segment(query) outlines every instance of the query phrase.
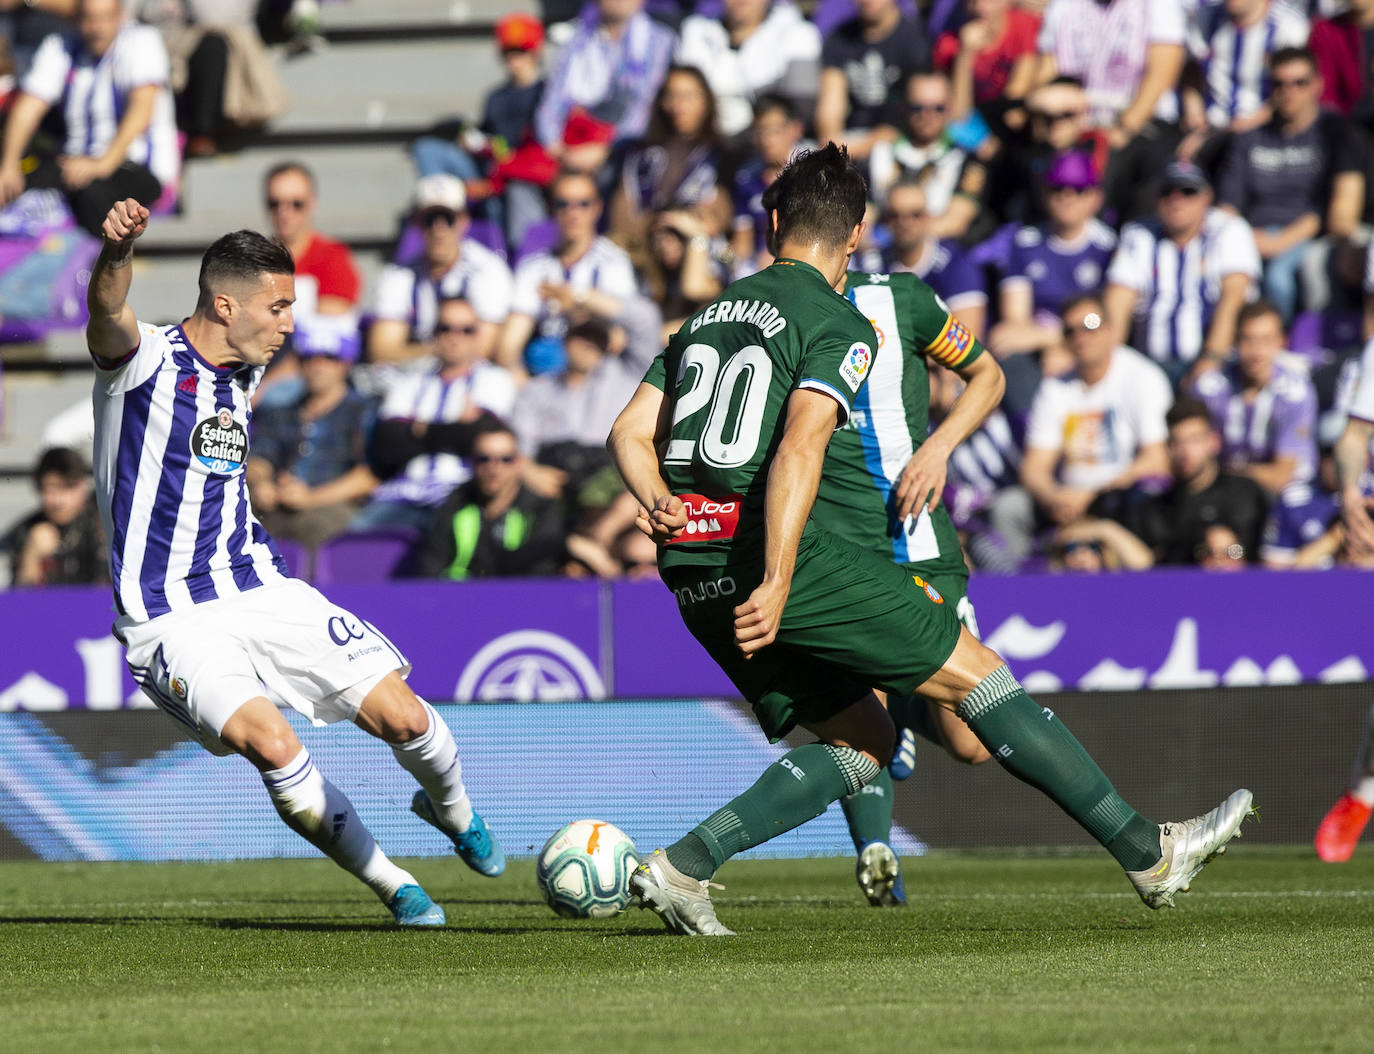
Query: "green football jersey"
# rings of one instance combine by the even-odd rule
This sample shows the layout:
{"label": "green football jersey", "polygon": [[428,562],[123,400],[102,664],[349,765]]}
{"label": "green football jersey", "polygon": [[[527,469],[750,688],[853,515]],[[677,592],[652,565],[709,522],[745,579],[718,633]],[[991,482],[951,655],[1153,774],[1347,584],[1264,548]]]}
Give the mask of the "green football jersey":
{"label": "green football jersey", "polygon": [[662,472],[669,487],[690,505],[687,532],[663,549],[660,565],[724,563],[730,554],[762,547],[767,472],[784,430],[787,399],[799,387],[821,391],[837,400],[840,423],[846,422],[874,362],[875,331],[850,300],[834,292],[817,269],[801,262],[783,259],[758,273],[731,284],[714,302],[688,319],[647,371],[645,381],[665,391],[671,411],[671,434],[662,455]]}
{"label": "green football jersey", "polygon": [[848,423],[831,439],[812,519],[833,533],[900,563],[964,570],[957,533],[942,503],[933,515],[924,513],[899,523],[894,510],[896,485],[905,466],[928,434],[929,378],[926,357],[951,368],[963,367],[984,351],[971,332],[954,318],[942,299],[918,277],[904,272],[890,275],[850,272],[846,281],[847,296],[874,327],[879,352],[865,388],[857,394]]}

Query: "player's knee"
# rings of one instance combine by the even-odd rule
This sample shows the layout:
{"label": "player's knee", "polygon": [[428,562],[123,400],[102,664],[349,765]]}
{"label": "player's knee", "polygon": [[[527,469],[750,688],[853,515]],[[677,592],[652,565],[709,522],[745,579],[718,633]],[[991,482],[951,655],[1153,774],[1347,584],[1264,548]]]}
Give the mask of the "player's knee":
{"label": "player's knee", "polygon": [[430,718],[427,710],[420,700],[411,693],[407,692],[408,698],[399,698],[394,700],[379,713],[380,737],[388,743],[394,745],[404,745],[421,737],[429,730]]}
{"label": "player's knee", "polygon": [[238,751],[261,770],[269,771],[283,768],[292,762],[302,749],[299,741],[288,727],[284,730],[266,729],[255,731],[249,735]]}

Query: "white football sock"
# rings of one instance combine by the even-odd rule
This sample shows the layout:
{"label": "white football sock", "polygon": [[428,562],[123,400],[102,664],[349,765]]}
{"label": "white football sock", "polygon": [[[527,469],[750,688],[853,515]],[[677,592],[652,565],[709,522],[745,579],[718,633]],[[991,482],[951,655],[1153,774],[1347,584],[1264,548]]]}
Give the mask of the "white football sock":
{"label": "white football sock", "polygon": [[416,884],[414,877],[391,862],[378,846],[346,796],[319,773],[306,749],[302,750],[287,766],[261,774],[272,802],[285,823],[342,867],[368,885],[385,903],[405,884]]}
{"label": "white football sock", "polygon": [[1351,795],[1366,805],[1374,807],[1374,707],[1370,708],[1366,721],[1361,748],[1356,758],[1350,791]]}
{"label": "white football sock", "polygon": [[473,808],[462,781],[462,769],[455,741],[447,725],[433,707],[421,698],[421,703],[429,718],[429,726],[424,734],[405,744],[391,746],[400,765],[413,776],[428,795],[440,820],[457,832],[467,831],[472,822]]}

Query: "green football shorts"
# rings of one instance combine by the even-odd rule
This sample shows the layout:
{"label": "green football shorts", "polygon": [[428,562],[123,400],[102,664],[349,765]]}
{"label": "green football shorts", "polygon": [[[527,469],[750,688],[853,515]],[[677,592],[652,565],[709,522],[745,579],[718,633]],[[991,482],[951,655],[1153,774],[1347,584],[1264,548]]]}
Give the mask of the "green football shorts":
{"label": "green football shorts", "polygon": [[734,608],[743,603],[762,578],[762,557],[756,553],[729,559],[723,565],[676,565],[664,569],[663,577],[675,594],[684,623],[751,705],[764,732],[775,741],[794,727],[822,721],[848,708],[873,688],[904,694],[915,690],[941,668],[955,648],[961,629],[954,607],[936,589],[910,571],[811,525],[802,537],[791,588],[776,641],[746,660],[734,641]]}

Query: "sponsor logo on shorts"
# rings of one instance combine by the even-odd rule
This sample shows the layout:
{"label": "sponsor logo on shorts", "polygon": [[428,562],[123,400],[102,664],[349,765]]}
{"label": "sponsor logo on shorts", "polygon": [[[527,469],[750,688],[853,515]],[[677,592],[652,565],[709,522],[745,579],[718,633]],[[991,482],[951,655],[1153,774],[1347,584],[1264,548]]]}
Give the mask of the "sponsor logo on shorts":
{"label": "sponsor logo on shorts", "polygon": [[873,361],[873,353],[867,345],[861,342],[854,342],[848,351],[840,367],[840,373],[852,392],[856,393],[866,377]]}
{"label": "sponsor logo on shorts", "polygon": [[928,597],[933,603],[940,604],[944,604],[944,598],[934,587],[919,576],[913,575],[913,580],[918,587],[922,588]]}
{"label": "sponsor logo on shorts", "polygon": [[733,538],[737,530],[742,499],[738,493],[715,499],[696,494],[681,494],[680,499],[689,518],[682,534],[667,540],[669,544],[697,541],[727,540]]}
{"label": "sponsor logo on shorts", "polygon": [[212,473],[224,475],[234,475],[243,470],[249,445],[246,431],[234,418],[231,408],[221,407],[214,417],[206,418],[197,424],[190,434],[190,449],[203,466]]}
{"label": "sponsor logo on shorts", "polygon": [[725,576],[717,580],[703,582],[673,590],[680,607],[686,607],[699,602],[733,596],[738,589],[733,577]]}
{"label": "sponsor logo on shorts", "polygon": [[327,624],[327,632],[335,644],[341,647],[346,645],[352,640],[363,640],[365,636],[365,628],[358,620],[340,615],[329,617]]}

